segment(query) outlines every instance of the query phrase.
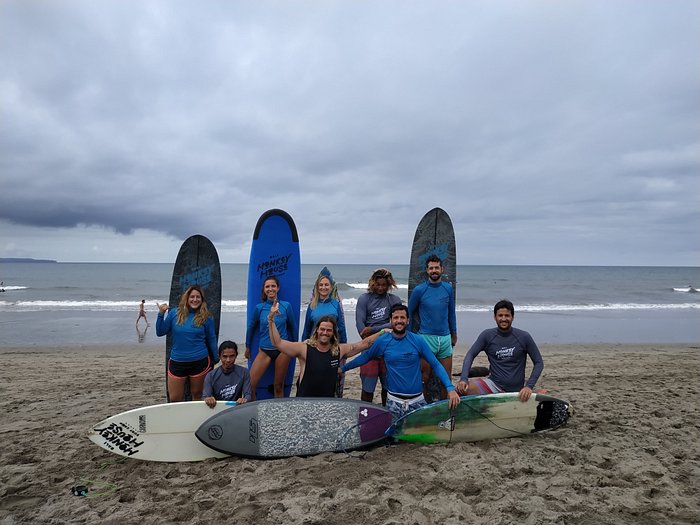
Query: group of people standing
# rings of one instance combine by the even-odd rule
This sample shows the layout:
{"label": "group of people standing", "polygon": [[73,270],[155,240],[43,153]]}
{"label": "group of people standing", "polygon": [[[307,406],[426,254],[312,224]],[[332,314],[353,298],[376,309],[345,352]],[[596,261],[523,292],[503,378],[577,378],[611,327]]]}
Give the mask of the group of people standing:
{"label": "group of people standing", "polygon": [[[202,289],[193,285],[183,293],[177,307],[168,312],[168,304],[160,304],[156,327],[157,336],[172,334],[172,347],[168,368],[168,388],[171,402],[184,400],[184,383],[189,380],[193,399],[204,399],[211,408],[220,400],[234,400],[239,403],[255,400],[257,386],[267,369],[274,365],[274,396],[284,396],[284,379],[291,359],[296,358],[300,364],[296,392],[297,397],[342,397],[343,379],[347,371],[360,366],[361,400],[372,402],[378,380],[381,385],[382,402],[397,418],[426,404],[425,389],[432,370],[442,384],[441,395],[453,409],[460,403],[460,395],[518,392],[522,401],[528,400],[543,369],[543,360],[535,342],[527,332],[512,327],[514,308],[510,300],[499,301],[494,308],[496,327],[482,332],[465,356],[460,379],[455,386],[451,382],[453,349],[457,342],[457,332],[454,291],[450,283],[442,281],[443,265],[437,256],[431,255],[426,262],[426,280],[415,288],[407,306],[391,291],[397,287],[391,272],[384,268],[376,269],[369,278],[367,292],[358,299],[355,318],[359,341],[348,343],[342,304],[332,277],[322,272],[315,283],[303,327],[301,342],[297,339],[298,329],[290,303],[279,299],[280,283],[274,275],[263,282],[261,297],[247,328],[245,357],[250,360],[250,349],[254,336],[259,336],[259,350],[249,369],[235,364],[238,353],[236,342],[225,341],[217,349],[213,318],[208,310]],[[468,377],[475,357],[483,351],[487,354],[491,372],[485,377]],[[528,355],[534,365],[529,378],[525,382],[525,368]],[[420,320],[417,334],[410,330],[411,319]],[[218,359],[222,366],[212,368]]]}

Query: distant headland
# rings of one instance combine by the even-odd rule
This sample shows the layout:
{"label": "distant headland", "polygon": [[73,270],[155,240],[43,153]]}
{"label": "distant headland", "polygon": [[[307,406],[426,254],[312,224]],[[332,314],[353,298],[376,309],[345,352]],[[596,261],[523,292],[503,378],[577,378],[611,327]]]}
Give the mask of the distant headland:
{"label": "distant headland", "polygon": [[26,258],[4,258],[0,257],[0,263],[57,263],[57,260],[42,259]]}

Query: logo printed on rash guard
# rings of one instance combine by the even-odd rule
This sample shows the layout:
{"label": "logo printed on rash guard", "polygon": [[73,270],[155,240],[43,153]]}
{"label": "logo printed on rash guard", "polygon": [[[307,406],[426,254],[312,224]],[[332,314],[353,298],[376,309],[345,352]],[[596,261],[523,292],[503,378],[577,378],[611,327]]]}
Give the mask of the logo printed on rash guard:
{"label": "logo printed on rash guard", "polygon": [[515,350],[515,347],[511,347],[509,348],[505,347],[498,350],[496,352],[496,358],[500,360],[511,358],[512,358]]}

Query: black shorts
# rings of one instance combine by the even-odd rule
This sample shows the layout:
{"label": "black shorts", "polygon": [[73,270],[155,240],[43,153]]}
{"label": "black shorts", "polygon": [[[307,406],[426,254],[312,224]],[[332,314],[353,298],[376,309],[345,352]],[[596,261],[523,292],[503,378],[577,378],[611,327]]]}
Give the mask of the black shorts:
{"label": "black shorts", "polygon": [[168,375],[172,377],[182,379],[190,377],[194,378],[206,375],[211,369],[210,357],[208,355],[207,357],[199,360],[186,362],[175,361],[171,359],[168,362]]}

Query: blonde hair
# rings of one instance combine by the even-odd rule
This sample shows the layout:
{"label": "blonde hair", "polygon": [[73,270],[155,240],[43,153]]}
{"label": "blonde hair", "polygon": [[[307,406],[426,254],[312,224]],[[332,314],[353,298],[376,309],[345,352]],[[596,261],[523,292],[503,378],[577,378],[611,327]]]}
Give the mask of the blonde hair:
{"label": "blonde hair", "polygon": [[177,324],[182,325],[186,320],[189,314],[189,307],[188,303],[189,297],[192,291],[197,291],[201,294],[202,301],[201,305],[196,311],[193,322],[194,326],[197,327],[201,326],[208,318],[212,316],[208,309],[204,293],[201,287],[197,285],[192,285],[181,295],[178,306],[177,319]]}
{"label": "blonde hair", "polygon": [[336,300],[340,302],[340,297],[337,291],[337,286],[334,280],[328,275],[323,274],[319,274],[315,282],[312,292],[312,296],[309,304],[309,308],[313,310],[317,307],[319,301],[318,286],[322,279],[328,280],[331,286],[331,289],[328,297]]}

